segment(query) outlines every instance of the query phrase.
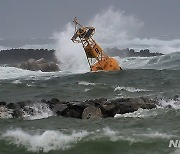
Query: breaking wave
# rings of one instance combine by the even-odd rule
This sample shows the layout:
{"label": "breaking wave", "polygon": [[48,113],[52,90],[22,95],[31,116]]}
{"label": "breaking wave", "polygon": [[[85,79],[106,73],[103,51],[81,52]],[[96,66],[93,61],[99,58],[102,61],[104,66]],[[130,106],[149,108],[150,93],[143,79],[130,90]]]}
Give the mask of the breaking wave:
{"label": "breaking wave", "polygon": [[160,107],[167,108],[171,108],[179,110],[180,108],[180,99],[179,98],[175,100],[173,99],[166,100],[162,99],[161,98],[158,102],[160,103],[158,104]]}
{"label": "breaking wave", "polygon": [[0,138],[2,141],[2,139],[6,141],[6,143],[11,144],[17,145],[18,149],[24,147],[27,151],[34,152],[44,152],[46,153],[50,151],[59,150],[65,150],[69,149],[73,147],[80,142],[86,142],[88,145],[89,141],[91,143],[100,140],[104,141],[117,142],[121,141],[122,142],[127,141],[131,144],[139,142],[144,143],[144,142],[151,143],[156,142],[157,138],[159,140],[170,139],[178,136],[159,132],[154,132],[148,131],[147,133],[137,134],[138,133],[132,134],[122,134],[120,131],[114,130],[108,127],[105,127],[105,128],[91,132],[83,131],[78,131],[80,132],[75,131],[69,134],[54,130],[47,130],[43,132],[33,132],[35,133],[25,131],[20,129],[10,130],[6,131]]}
{"label": "breaking wave", "polygon": [[155,110],[149,110],[140,108],[140,109],[137,110],[137,111],[130,113],[121,114],[117,114],[116,113],[115,118],[125,117],[126,118],[143,118],[151,116],[157,116],[157,111]]}
{"label": "breaking wave", "polygon": [[155,69],[160,70],[165,69],[176,70],[180,70],[180,52],[177,52],[173,53],[161,56],[153,57],[134,57],[120,58],[116,58],[122,66],[122,68],[127,69]]}
{"label": "breaking wave", "polygon": [[[161,52],[169,55],[157,57],[145,58],[124,58],[120,60],[120,64],[121,64],[123,68],[151,68],[153,69],[157,67],[157,69],[179,69],[179,64],[177,61],[180,57],[178,52],[180,52],[180,39],[168,40],[162,40],[155,38],[149,38],[151,39],[143,38],[138,38],[138,31],[143,28],[144,23],[137,18],[133,15],[126,15],[124,11],[116,10],[112,7],[107,8],[109,9],[104,10],[97,14],[91,19],[89,23],[84,25],[94,26],[96,28],[96,32],[94,36],[97,42],[101,45],[103,49],[114,47],[121,48],[119,49],[128,48],[132,48],[136,51],[140,51],[138,50],[143,49],[149,48],[151,52]],[[62,70],[66,70],[74,72],[87,72],[89,69],[88,65],[83,48],[82,48],[81,44],[75,44],[71,42],[71,38],[74,32],[74,26],[72,23],[68,23],[66,26],[64,31],[54,34],[54,38],[56,39],[56,46],[55,44],[56,54],[57,58],[61,61]],[[177,53],[170,54],[175,51]]]}
{"label": "breaking wave", "polygon": [[114,90],[115,91],[119,91],[124,90],[130,92],[144,92],[149,91],[151,90],[141,89],[140,89],[132,87],[121,87],[117,86]]}
{"label": "breaking wave", "polygon": [[31,134],[20,129],[15,129],[17,130],[10,130],[3,134],[2,137],[4,139],[8,141],[9,141],[10,144],[14,144],[18,146],[19,147],[23,146],[24,147],[28,150],[26,151],[36,152],[40,152],[40,151],[44,152],[48,152],[52,150],[64,150],[70,148],[74,144],[78,142],[83,138],[89,134],[89,133],[85,131],[75,132],[71,133],[73,134],[65,134],[59,131],[49,130],[44,131],[46,132],[41,133]]}
{"label": "breaking wave", "polygon": [[[54,115],[53,111],[51,110],[47,104],[41,103],[36,103],[30,106],[25,106],[25,110],[22,110],[23,114],[22,118],[28,120],[32,120],[46,118],[50,117]],[[27,110],[28,112],[31,108],[31,113],[28,113]]]}

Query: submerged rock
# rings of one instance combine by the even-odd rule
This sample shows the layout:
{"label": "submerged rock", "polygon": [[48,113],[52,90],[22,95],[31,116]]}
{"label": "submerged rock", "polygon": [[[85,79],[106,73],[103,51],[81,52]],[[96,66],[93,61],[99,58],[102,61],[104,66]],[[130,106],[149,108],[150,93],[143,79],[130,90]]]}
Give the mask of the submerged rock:
{"label": "submerged rock", "polygon": [[[136,111],[140,108],[147,109],[151,109],[156,107],[157,102],[149,99],[147,98],[142,97],[138,98],[122,98],[110,100],[108,100],[104,98],[91,100],[81,101],[73,101],[69,102],[65,101],[60,101],[59,99],[55,98],[52,99],[48,101],[44,99],[38,102],[27,101],[23,101],[15,103],[12,103],[6,104],[6,102],[0,102],[0,106],[7,109],[12,111],[11,113],[12,117],[17,118],[22,118],[26,115],[30,116],[34,116],[34,114],[37,114],[37,110],[40,112],[42,111],[39,111],[44,109],[42,108],[48,108],[53,114],[51,115],[57,115],[65,117],[69,117],[82,119],[101,118],[113,117],[117,114],[122,114]],[[39,105],[43,106],[39,109],[35,108]],[[0,115],[2,111],[0,109]]]}

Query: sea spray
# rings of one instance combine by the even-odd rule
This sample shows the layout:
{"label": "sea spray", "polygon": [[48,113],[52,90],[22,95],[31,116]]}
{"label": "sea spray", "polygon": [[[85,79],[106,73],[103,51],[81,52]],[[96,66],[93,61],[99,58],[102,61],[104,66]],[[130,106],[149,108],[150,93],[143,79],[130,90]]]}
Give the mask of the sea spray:
{"label": "sea spray", "polygon": [[60,66],[62,70],[66,71],[70,71],[74,72],[75,71],[79,71],[83,70],[87,71],[89,70],[88,65],[85,54],[81,45],[82,44],[74,44],[71,40],[72,35],[73,37],[74,32],[74,28],[72,24],[70,23],[69,22],[66,26],[65,30],[63,32],[57,33],[53,36],[55,37],[57,42],[56,43],[56,53],[55,53],[58,59],[60,60],[61,66]]}
{"label": "sea spray", "polygon": [[[91,19],[90,22],[85,25],[92,26],[96,28],[95,40],[101,45],[102,43],[101,47],[105,49],[107,47],[112,47],[116,46],[118,41],[122,42],[121,41],[129,39],[133,37],[136,32],[137,31],[143,26],[143,22],[141,22],[132,15],[125,15],[123,11],[116,11],[111,7],[104,11],[103,11]],[[89,70],[87,61],[86,56],[83,49],[81,44],[75,44],[71,42],[71,39],[74,33],[74,25],[70,23],[69,23],[65,26],[65,30],[59,33],[55,33],[54,36],[56,40],[56,53],[55,53],[58,59],[60,60],[61,64],[61,68],[62,70],[71,71],[79,71],[84,70],[88,71]]]}

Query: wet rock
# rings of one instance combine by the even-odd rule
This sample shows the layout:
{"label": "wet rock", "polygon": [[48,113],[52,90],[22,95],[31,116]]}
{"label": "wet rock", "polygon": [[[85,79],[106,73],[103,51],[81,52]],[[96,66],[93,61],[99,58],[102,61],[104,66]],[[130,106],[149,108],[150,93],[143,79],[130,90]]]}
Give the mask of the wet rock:
{"label": "wet rock", "polygon": [[50,67],[48,63],[41,63],[43,64],[38,64],[39,68],[39,70],[41,70],[43,72],[51,72]]}
{"label": "wet rock", "polygon": [[59,115],[65,117],[80,118],[84,119],[97,118],[102,118],[113,117],[117,114],[122,114],[136,111],[140,108],[147,109],[151,109],[156,107],[157,101],[151,100],[147,98],[141,97],[139,98],[122,98],[110,100],[104,99],[105,98],[91,100],[81,101],[60,101],[59,99],[55,98],[52,99],[48,101],[44,99],[39,102],[25,101],[18,102],[16,103],[11,103],[7,104],[4,102],[0,102],[1,106],[5,106],[8,109],[12,110],[12,116],[16,118],[20,118],[24,117],[24,114],[33,115],[34,115],[35,110],[37,110],[33,107],[37,105],[36,103],[40,103],[43,105],[43,104],[51,110],[54,114],[55,115]]}
{"label": "wet rock", "polygon": [[7,103],[7,108],[11,109],[15,109],[16,108],[16,104],[14,103],[9,103],[8,105]]}
{"label": "wet rock", "polygon": [[49,65],[49,69],[54,72],[59,71],[60,70],[58,65],[54,63],[52,63]]}
{"label": "wet rock", "polygon": [[52,107],[54,108],[52,109],[54,113],[56,113],[58,115],[65,115],[64,112],[68,107],[66,104],[56,104]]}
{"label": "wet rock", "polygon": [[102,116],[101,109],[98,107],[90,106],[88,107],[83,110],[82,117],[80,118],[85,119],[93,119],[102,118]]}
{"label": "wet rock", "polygon": [[28,67],[27,62],[24,62],[20,64],[19,68],[24,69],[26,69],[27,71]]}
{"label": "wet rock", "polygon": [[39,66],[38,65],[34,59],[31,59],[27,61],[27,69],[33,71],[38,71],[39,70]]}
{"label": "wet rock", "polygon": [[77,118],[81,118],[82,111],[78,110],[74,108],[66,108],[63,112],[62,111],[60,115],[64,117],[68,117]]}
{"label": "wet rock", "polygon": [[179,97],[179,95],[175,95],[173,98],[173,100],[178,101]]}
{"label": "wet rock", "polygon": [[6,104],[5,100],[4,102],[3,100],[1,103],[0,101],[0,106],[5,106]]}
{"label": "wet rock", "polygon": [[36,60],[37,65],[38,64],[47,63],[47,61],[43,58]]}
{"label": "wet rock", "polygon": [[37,60],[33,59],[30,59],[26,62],[24,62],[16,66],[22,69],[30,70],[32,71],[36,71],[41,70],[43,72],[53,72],[58,71],[60,70],[58,65],[56,63],[52,63],[50,64],[43,58]]}

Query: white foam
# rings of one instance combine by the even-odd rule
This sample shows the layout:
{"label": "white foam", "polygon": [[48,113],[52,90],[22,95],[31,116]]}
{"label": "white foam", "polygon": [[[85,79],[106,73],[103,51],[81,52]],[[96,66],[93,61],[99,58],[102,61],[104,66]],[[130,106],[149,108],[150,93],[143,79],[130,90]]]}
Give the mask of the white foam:
{"label": "white foam", "polygon": [[129,141],[130,143],[131,144],[135,142],[145,142],[148,138],[148,143],[149,141],[149,139],[170,139],[174,137],[178,137],[178,136],[170,134],[158,132],[158,131],[151,132],[147,133],[137,134],[123,134],[122,136],[120,131],[115,131],[107,127],[103,129],[103,135],[109,137],[110,141],[115,142],[121,140],[125,141]]}
{"label": "white foam", "polygon": [[143,137],[143,138],[147,138],[150,139],[148,138],[157,139],[171,139],[173,137],[178,137],[176,136],[171,134],[156,132],[149,132],[151,133],[138,134],[134,134],[134,136]]}
{"label": "white foam", "polygon": [[83,91],[87,92],[91,89],[87,88]]}
{"label": "white foam", "polygon": [[10,109],[5,108],[7,107],[1,106],[0,107],[0,118],[5,119],[12,118],[12,112],[14,112]]}
{"label": "white foam", "polygon": [[71,133],[73,134],[65,134],[59,131],[50,130],[46,130],[46,131],[40,134],[40,133],[31,134],[22,130],[18,129],[14,130],[10,130],[6,132],[1,136],[8,141],[10,142],[8,143],[14,144],[18,146],[24,146],[28,151],[35,152],[40,152],[40,151],[44,152],[48,152],[54,150],[64,150],[69,148],[74,144],[78,142],[83,138],[89,134],[89,133],[85,131],[75,132]]}
{"label": "white foam", "polygon": [[30,106],[25,106],[25,108],[30,109],[32,109],[30,110],[34,112],[28,113],[27,114],[27,110],[22,110],[23,114],[23,118],[29,120],[33,120],[38,119],[47,118],[54,115],[53,111],[49,108],[47,104],[43,103],[36,103]]}
{"label": "white foam", "polygon": [[139,108],[137,111],[130,113],[121,114],[117,114],[113,117],[118,118],[122,117],[129,118],[143,118],[151,116],[157,116],[157,111],[155,110],[151,110]]}
{"label": "white foam", "polygon": [[159,105],[158,103],[159,106],[164,108],[169,107],[171,107],[175,109],[180,109],[180,100],[179,99],[177,100],[171,100],[173,99],[167,100],[162,99],[158,101]]}
{"label": "white foam", "polygon": [[54,38],[56,39],[56,43],[55,47],[56,51],[55,53],[57,58],[60,60],[61,64],[61,69],[65,71],[78,72],[85,72],[89,71],[89,68],[85,53],[81,44],[73,43],[71,40],[71,39],[74,34],[74,25],[73,25],[70,23],[69,22],[66,26],[64,31],[59,33],[54,34]]}
{"label": "white foam", "polygon": [[151,90],[141,89],[140,89],[132,87],[125,87],[121,86],[123,87],[117,86],[114,90],[114,91],[118,91],[125,90],[129,92],[133,92],[131,93],[136,92],[144,92],[149,91]]}
{"label": "white foam", "polygon": [[19,80],[15,80],[11,83],[16,84],[20,84],[23,83]]}
{"label": "white foam", "polygon": [[[26,80],[48,80],[52,78],[52,77],[56,77],[55,74],[61,73],[59,72],[48,72],[34,71],[24,70],[13,67],[0,67],[0,80],[13,79],[26,78]],[[17,82],[19,81],[15,81],[15,84],[19,84]]]}
{"label": "white foam", "polygon": [[117,132],[110,129],[110,128],[107,127],[103,129],[104,133],[104,135],[110,138],[110,140],[114,142],[118,140],[117,133]]}
{"label": "white foam", "polygon": [[85,86],[92,85],[90,86],[95,85],[97,84],[95,83],[94,83],[83,81],[78,81],[78,84],[81,85],[87,85]]}

